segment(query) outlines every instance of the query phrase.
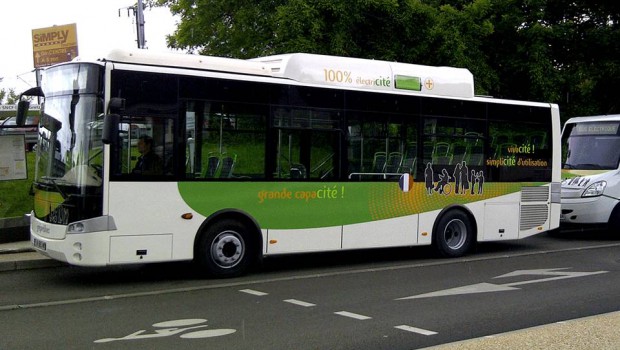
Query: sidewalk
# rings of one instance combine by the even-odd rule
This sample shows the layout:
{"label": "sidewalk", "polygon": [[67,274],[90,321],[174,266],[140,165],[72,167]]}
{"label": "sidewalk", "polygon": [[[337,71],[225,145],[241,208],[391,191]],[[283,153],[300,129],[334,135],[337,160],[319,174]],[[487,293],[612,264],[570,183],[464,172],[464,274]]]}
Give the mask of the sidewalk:
{"label": "sidewalk", "polygon": [[521,350],[525,349],[532,350],[615,350],[620,349],[620,311],[610,313],[549,324],[505,333],[426,348],[434,350],[478,350],[482,349]]}
{"label": "sidewalk", "polygon": [[9,271],[31,269],[41,268],[62,266],[63,263],[48,258],[34,251],[29,241],[17,241],[17,242],[0,243],[0,272]]}
{"label": "sidewalk", "polygon": [[[560,322],[494,335],[431,347],[425,349],[440,350],[478,350],[483,349],[520,350],[524,349],[535,350],[620,350],[620,311]],[[0,272],[63,266],[65,264],[53,260],[35,252],[28,241],[19,241],[0,244]]]}

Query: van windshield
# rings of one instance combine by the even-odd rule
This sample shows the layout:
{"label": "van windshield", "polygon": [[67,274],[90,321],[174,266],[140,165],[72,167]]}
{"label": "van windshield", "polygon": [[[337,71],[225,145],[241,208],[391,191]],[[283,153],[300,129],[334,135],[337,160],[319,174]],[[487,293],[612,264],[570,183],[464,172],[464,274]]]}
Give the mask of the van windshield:
{"label": "van windshield", "polygon": [[591,122],[567,124],[563,134],[563,169],[591,170],[610,170],[618,168],[620,159],[620,122],[615,121],[613,122]]}

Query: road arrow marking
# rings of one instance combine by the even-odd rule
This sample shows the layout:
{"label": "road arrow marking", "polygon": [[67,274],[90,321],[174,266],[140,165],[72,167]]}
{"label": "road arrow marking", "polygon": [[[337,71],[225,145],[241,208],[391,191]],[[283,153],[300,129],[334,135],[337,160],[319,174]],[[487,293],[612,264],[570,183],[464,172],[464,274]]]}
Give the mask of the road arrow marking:
{"label": "road arrow marking", "polygon": [[482,293],[507,291],[519,289],[514,286],[553,281],[563,279],[590,276],[609,272],[607,271],[581,272],[572,272],[562,271],[570,268],[553,268],[551,269],[519,270],[510,273],[495,277],[493,278],[503,278],[519,276],[552,276],[554,277],[543,278],[532,280],[521,281],[503,284],[481,283],[459,287],[417,295],[395,299],[396,300],[419,299],[424,298]]}
{"label": "road arrow marking", "polygon": [[547,278],[532,280],[503,284],[506,286],[513,286],[557,280],[570,278],[581,277],[600,274],[609,272],[607,271],[583,272],[561,272],[557,270],[565,270],[571,268],[556,268],[554,269],[523,270],[518,270],[510,273],[495,277],[493,278],[502,278],[520,276],[528,275],[545,276],[556,276]]}

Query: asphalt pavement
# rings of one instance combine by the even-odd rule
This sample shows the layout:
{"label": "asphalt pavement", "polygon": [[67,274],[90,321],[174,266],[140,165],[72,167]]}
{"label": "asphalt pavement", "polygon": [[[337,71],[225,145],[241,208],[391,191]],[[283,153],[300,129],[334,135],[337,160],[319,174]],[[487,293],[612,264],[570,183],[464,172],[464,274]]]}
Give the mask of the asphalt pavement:
{"label": "asphalt pavement", "polygon": [[[473,339],[431,347],[426,349],[449,350],[499,349],[506,350],[536,349],[555,350],[574,349],[611,350],[620,349],[620,311],[566,321]],[[0,272],[64,266],[64,263],[58,262],[44,256],[34,251],[29,241],[19,241],[0,244]]]}

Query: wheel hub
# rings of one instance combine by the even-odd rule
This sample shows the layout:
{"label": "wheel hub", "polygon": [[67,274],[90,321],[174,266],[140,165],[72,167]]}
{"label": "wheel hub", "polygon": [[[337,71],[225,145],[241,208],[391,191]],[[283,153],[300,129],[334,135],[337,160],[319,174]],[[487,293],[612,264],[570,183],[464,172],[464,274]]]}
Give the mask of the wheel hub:
{"label": "wheel hub", "polygon": [[244,254],[244,244],[240,235],[233,231],[226,231],[221,233],[215,238],[211,247],[211,256],[214,262],[219,266],[223,268],[229,268],[234,266],[240,261]]}

